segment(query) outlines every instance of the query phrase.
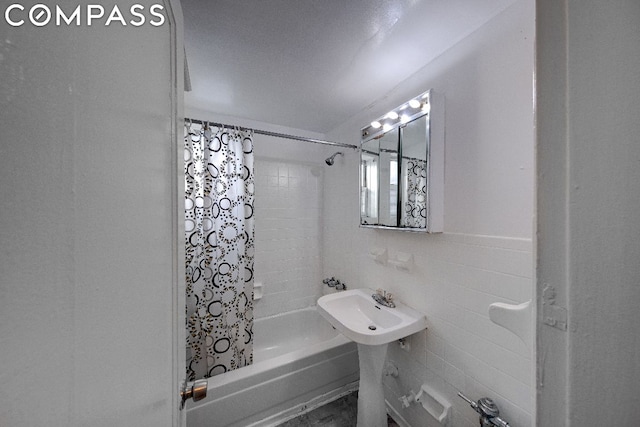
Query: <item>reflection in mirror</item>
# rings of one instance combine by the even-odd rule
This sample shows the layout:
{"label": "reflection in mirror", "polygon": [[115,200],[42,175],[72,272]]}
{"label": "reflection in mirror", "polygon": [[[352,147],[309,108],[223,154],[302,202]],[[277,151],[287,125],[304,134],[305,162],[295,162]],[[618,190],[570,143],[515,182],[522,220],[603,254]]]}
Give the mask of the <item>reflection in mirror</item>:
{"label": "reflection in mirror", "polygon": [[399,229],[408,231],[441,232],[443,227],[444,144],[444,117],[443,102],[430,89],[396,108],[362,129],[361,134],[360,203],[361,226],[366,227]]}
{"label": "reflection in mirror", "polygon": [[402,130],[402,173],[403,181],[401,199],[402,212],[401,227],[425,228],[427,224],[427,154],[428,146],[425,150],[425,141],[427,141],[427,124],[426,115],[407,124]]}
{"label": "reflection in mirror", "polygon": [[379,146],[377,140],[371,140],[361,145],[360,188],[361,224],[378,224],[378,175],[379,153]]}
{"label": "reflection in mirror", "polygon": [[399,138],[397,133],[390,132],[382,136],[379,140],[379,149],[380,153],[379,172],[380,197],[379,202],[379,224],[387,226],[398,226],[398,162]]}

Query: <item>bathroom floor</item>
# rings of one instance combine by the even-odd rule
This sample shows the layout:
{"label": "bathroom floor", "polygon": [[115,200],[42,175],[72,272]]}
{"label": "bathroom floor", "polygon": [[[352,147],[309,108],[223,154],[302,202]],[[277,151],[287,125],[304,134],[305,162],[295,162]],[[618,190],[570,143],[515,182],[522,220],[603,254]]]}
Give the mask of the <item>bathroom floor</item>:
{"label": "bathroom floor", "polygon": [[[307,413],[303,414],[280,425],[277,427],[355,427],[357,418],[357,391],[326,404]],[[399,427],[389,416],[388,421],[388,427]]]}

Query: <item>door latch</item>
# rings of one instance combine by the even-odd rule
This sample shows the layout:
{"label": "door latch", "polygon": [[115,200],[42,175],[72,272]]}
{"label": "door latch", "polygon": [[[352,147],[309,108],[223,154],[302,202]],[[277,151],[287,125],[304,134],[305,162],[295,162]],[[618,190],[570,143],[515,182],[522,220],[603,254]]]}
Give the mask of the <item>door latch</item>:
{"label": "door latch", "polygon": [[207,393],[208,382],[207,379],[202,379],[191,382],[183,382],[180,392],[181,402],[180,406],[180,410],[184,409],[186,401],[190,398],[192,398],[194,402],[201,400],[206,397]]}

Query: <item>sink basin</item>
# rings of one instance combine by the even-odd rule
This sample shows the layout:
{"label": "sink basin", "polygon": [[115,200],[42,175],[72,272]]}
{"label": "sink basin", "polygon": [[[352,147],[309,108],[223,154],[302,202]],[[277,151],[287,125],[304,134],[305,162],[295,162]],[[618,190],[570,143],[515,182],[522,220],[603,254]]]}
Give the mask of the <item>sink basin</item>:
{"label": "sink basin", "polygon": [[426,327],[426,319],[425,315],[395,300],[396,308],[389,308],[375,302],[371,295],[376,292],[366,288],[345,291],[323,296],[318,301],[318,310],[322,316],[344,335],[359,344],[372,345],[386,344],[418,332]]}

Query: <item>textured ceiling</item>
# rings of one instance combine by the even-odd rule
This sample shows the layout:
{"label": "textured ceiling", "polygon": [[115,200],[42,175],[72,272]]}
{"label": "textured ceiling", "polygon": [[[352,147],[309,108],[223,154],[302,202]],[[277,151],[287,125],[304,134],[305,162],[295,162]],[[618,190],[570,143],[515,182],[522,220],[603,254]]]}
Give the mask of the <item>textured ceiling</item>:
{"label": "textured ceiling", "polygon": [[516,0],[214,0],[182,0],[185,24],[185,43],[193,91],[185,94],[185,103],[189,107],[220,114],[322,133],[327,133],[393,90],[396,85],[422,68],[447,49],[475,30]]}

